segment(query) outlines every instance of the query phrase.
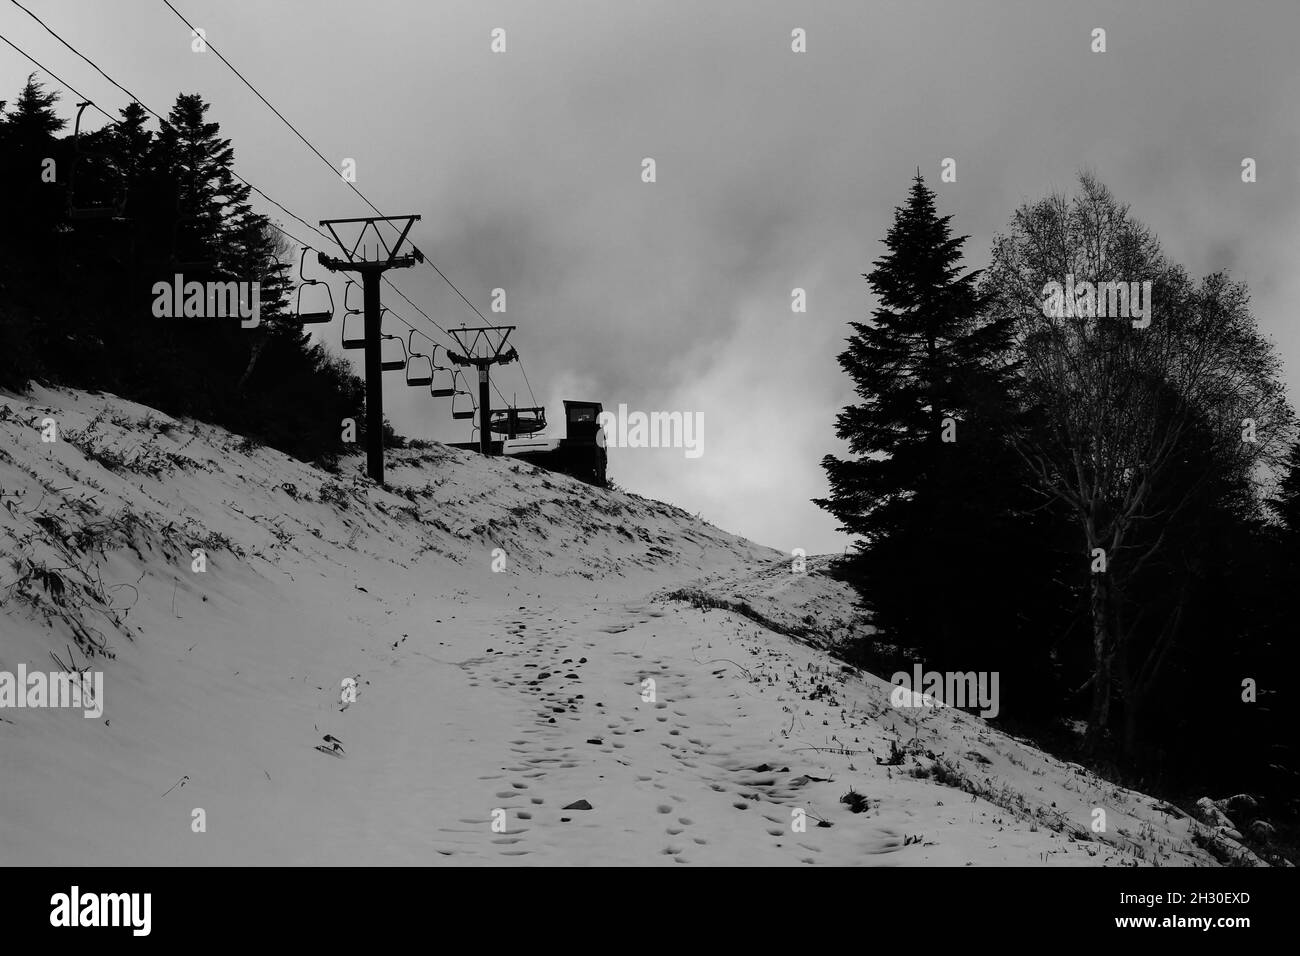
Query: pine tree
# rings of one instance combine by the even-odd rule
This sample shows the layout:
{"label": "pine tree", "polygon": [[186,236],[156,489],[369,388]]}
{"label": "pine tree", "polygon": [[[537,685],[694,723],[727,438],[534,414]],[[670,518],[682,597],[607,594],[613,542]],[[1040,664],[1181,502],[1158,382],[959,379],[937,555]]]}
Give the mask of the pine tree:
{"label": "pine tree", "polygon": [[[47,164],[54,159],[59,181],[63,179],[67,162],[54,137],[68,122],[57,116],[53,109],[61,97],[57,91],[46,91],[34,73],[29,76],[19,96],[0,124],[0,169],[8,186],[7,209],[12,221],[22,223],[24,233],[33,244],[39,245],[41,237],[55,229],[60,217],[61,193],[57,186],[51,184],[47,174]],[[45,248],[38,248],[38,254],[45,255]]]}
{"label": "pine tree", "polygon": [[53,267],[63,212],[64,191],[61,186],[68,168],[67,150],[54,137],[67,123],[53,111],[60,98],[58,92],[48,92],[32,73],[11,108],[0,115],[0,179],[5,183],[4,218],[13,228],[0,239],[0,346],[0,387],[24,389],[32,378],[45,375],[45,358],[56,333],[44,303],[34,289],[48,289],[57,285]]}
{"label": "pine tree", "polygon": [[60,94],[54,91],[46,92],[34,73],[29,75],[26,83],[16,102],[14,108],[4,119],[6,145],[24,147],[43,146],[52,141],[54,134],[61,131],[68,121],[57,116],[53,108],[60,98]]}
{"label": "pine tree", "polygon": [[[105,389],[177,415],[194,415],[246,434],[305,459],[332,460],[344,449],[339,440],[339,420],[362,417],[364,387],[345,360],[334,358],[286,316],[298,258],[268,221],[251,207],[249,190],[233,173],[234,152],[200,96],[181,95],[158,132],[151,132],[148,114],[138,103],[125,105],[116,124],[82,124],[76,145],[53,108],[58,99],[33,78],[0,116],[0,175],[13,185],[8,198],[23,228],[0,239],[0,388],[23,389],[32,378],[74,387]],[[170,283],[178,270],[196,281],[261,282],[261,326],[247,330],[235,319],[158,318],[153,314],[156,281]],[[99,207],[127,200],[122,218],[71,219],[67,214],[69,172],[76,154],[76,206]],[[211,261],[210,270],[177,262]],[[55,176],[40,176],[53,158]]]}
{"label": "pine tree", "polygon": [[122,180],[129,200],[132,189],[141,187],[147,172],[146,163],[154,138],[153,134],[146,126],[149,114],[139,103],[131,102],[120,111],[121,120],[109,129],[109,146],[115,174]]}
{"label": "pine tree", "polygon": [[823,458],[832,494],[814,502],[835,516],[844,532],[860,537],[846,568],[878,627],[895,640],[949,655],[973,638],[971,615],[980,601],[990,536],[1005,510],[1006,484],[1015,471],[1001,437],[1008,371],[997,364],[1008,343],[1008,326],[982,322],[976,272],[961,273],[961,251],[966,237],[951,236],[950,217],[937,215],[933,195],[918,172],[905,205],[899,207],[884,242],[887,251],[864,276],[879,302],[869,322],[850,322],[854,332],[838,359],[861,400],[837,414],[837,434],[856,458]]}
{"label": "pine tree", "polygon": [[219,262],[224,241],[232,226],[228,218],[247,197],[247,187],[236,183],[233,173],[234,152],[230,140],[221,137],[219,124],[205,121],[209,106],[198,94],[180,94],[157,138],[157,161],[172,172],[176,194],[176,220],[174,254],[179,260]]}

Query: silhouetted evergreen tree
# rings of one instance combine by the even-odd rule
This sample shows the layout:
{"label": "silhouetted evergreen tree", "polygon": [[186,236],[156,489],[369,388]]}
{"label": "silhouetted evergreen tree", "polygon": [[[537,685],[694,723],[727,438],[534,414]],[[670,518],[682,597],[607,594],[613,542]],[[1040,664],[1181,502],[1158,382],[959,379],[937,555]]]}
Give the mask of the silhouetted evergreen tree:
{"label": "silhouetted evergreen tree", "polygon": [[7,223],[12,229],[18,225],[38,244],[43,243],[59,221],[60,192],[51,180],[50,169],[60,176],[67,165],[55,136],[68,122],[56,115],[54,108],[60,98],[57,92],[46,90],[33,74],[28,79],[13,105],[0,122],[0,166],[5,174]]}
{"label": "silhouetted evergreen tree", "polygon": [[56,91],[46,91],[33,72],[29,77],[14,106],[5,116],[4,129],[4,140],[7,147],[43,147],[53,141],[54,134],[60,131],[67,125],[67,120],[57,117],[53,108],[61,97]]}
{"label": "silhouetted evergreen tree", "polygon": [[887,251],[864,277],[878,300],[870,322],[851,322],[854,332],[839,360],[861,400],[837,415],[837,432],[855,458],[823,458],[832,493],[814,502],[838,518],[842,530],[860,538],[843,571],[858,590],[884,640],[916,650],[932,668],[1011,671],[1021,677],[1022,702],[1051,691],[1050,649],[1041,638],[1026,647],[1031,623],[1062,597],[1045,578],[1051,567],[1034,548],[1037,567],[1027,565],[1019,546],[1030,536],[1051,540],[1050,514],[1027,515],[1031,503],[1022,492],[1018,464],[1004,437],[1012,426],[1007,325],[982,321],[976,272],[961,273],[963,237],[951,236],[950,217],[936,214],[933,194],[918,174],[884,241]]}
{"label": "silhouetted evergreen tree", "polygon": [[[0,387],[22,389],[32,377],[53,383],[110,390],[173,414],[190,415],[217,423],[304,458],[327,460],[342,451],[341,419],[353,418],[364,440],[364,390],[347,362],[331,355],[288,318],[298,253],[250,203],[250,189],[234,175],[234,150],[199,95],[180,95],[158,131],[151,131],[147,112],[137,103],[124,107],[119,123],[93,129],[83,121],[77,150],[55,108],[59,99],[32,77],[9,111],[0,116],[0,173],[11,186],[22,228],[0,235]],[[184,281],[260,282],[261,326],[242,329],[237,318],[158,318],[152,312],[155,282],[171,283],[178,272]],[[116,207],[126,198],[121,217],[70,220],[68,207]],[[75,159],[75,198],[68,190]]]}
{"label": "silhouetted evergreen tree", "polygon": [[62,195],[57,181],[51,180],[50,171],[57,177],[68,166],[65,151],[54,137],[67,123],[53,111],[60,98],[58,92],[46,91],[34,74],[30,76],[12,107],[0,117],[0,180],[6,184],[5,230],[0,238],[0,350],[0,387],[21,390],[32,375],[45,368],[44,358],[53,340],[49,323],[25,299],[24,288],[53,280],[49,268],[53,243],[62,215]]}

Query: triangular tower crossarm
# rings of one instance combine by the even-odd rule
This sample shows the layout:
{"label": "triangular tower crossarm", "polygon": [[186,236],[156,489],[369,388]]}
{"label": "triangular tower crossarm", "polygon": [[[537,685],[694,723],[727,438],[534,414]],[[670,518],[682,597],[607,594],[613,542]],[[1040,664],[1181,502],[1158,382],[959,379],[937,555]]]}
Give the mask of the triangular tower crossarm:
{"label": "triangular tower crossarm", "polygon": [[[467,328],[463,327],[448,330],[449,334],[455,338],[462,350],[463,356],[470,360],[460,364],[473,364],[481,358],[490,358],[495,361],[497,357],[505,354],[505,346],[511,332],[515,330],[516,326],[484,327]],[[478,356],[480,342],[484,344],[493,354],[489,356]],[[498,342],[493,346],[490,335],[493,331],[502,333]]]}
{"label": "triangular tower crossarm", "polygon": [[[364,263],[382,263],[384,267],[402,267],[424,261],[423,253],[412,245],[412,252],[402,256],[397,254],[414,223],[420,220],[420,215],[387,217],[368,217],[328,220],[321,220],[320,225],[328,228],[331,235],[344,254],[344,259],[332,261],[354,265]],[[357,256],[357,251],[366,235],[372,230],[377,241],[376,250],[382,248],[387,257],[370,260]],[[376,223],[396,223],[403,222],[397,242],[390,247],[377,227]],[[334,226],[341,225],[352,225],[359,223],[363,224],[350,248],[339,236]],[[323,265],[327,265],[325,256],[322,252],[318,257]]]}
{"label": "triangular tower crossarm", "polygon": [[[370,217],[324,220],[319,223],[328,229],[343,253],[342,257],[329,256],[318,251],[318,262],[330,271],[360,273],[363,293],[367,439],[367,473],[376,483],[384,482],[382,362],[381,351],[383,309],[380,300],[380,285],[385,271],[394,268],[405,268],[424,261],[424,255],[412,245],[410,253],[398,254],[414,223],[420,219],[419,215],[389,217]],[[372,229],[377,240],[376,249],[384,253],[371,260],[356,254],[366,233]],[[391,246],[385,241],[376,224],[404,222],[396,243]],[[350,248],[341,240],[335,226],[363,224],[356,240]]]}
{"label": "triangular tower crossarm", "polygon": [[[506,349],[506,343],[515,326],[456,328],[447,330],[456,340],[462,351],[458,353],[447,349],[448,358],[457,366],[472,366],[478,368],[480,450],[483,455],[490,455],[490,426],[491,404],[489,398],[489,368],[494,364],[505,364],[518,359],[518,352],[513,348]],[[491,332],[502,333],[498,342],[493,346]],[[482,355],[478,354],[480,342],[487,346]]]}

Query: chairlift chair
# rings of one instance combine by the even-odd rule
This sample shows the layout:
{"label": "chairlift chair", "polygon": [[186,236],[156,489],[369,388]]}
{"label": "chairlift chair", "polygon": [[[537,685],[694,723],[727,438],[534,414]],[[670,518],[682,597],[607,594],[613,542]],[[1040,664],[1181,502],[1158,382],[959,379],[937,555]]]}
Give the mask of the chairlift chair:
{"label": "chairlift chair", "polygon": [[[266,252],[263,266],[257,277],[261,287],[259,295],[265,296],[269,293],[272,282],[281,277],[290,267],[283,263],[272,248]],[[285,298],[283,292],[279,299]]]}
{"label": "chairlift chair", "polygon": [[350,278],[346,280],[344,292],[344,298],[345,314],[358,315],[363,313],[363,308],[354,308],[350,306],[348,295],[352,287],[361,288],[359,284],[354,280]]}
{"label": "chairlift chair", "polygon": [[[295,320],[301,324],[321,324],[331,322],[334,315],[334,306],[331,289],[328,283],[323,280],[306,278],[304,274],[305,258],[309,248],[304,246],[300,257],[299,278],[300,283],[295,300]],[[303,311],[301,303],[303,290],[310,286],[323,286],[328,294],[329,308],[325,311]]]}
{"label": "chairlift chair", "polygon": [[[382,315],[389,310],[385,307],[381,309],[380,316],[381,329],[380,333],[381,343],[381,360],[380,365],[381,371],[388,371],[405,370],[408,363],[408,356],[407,351],[400,337],[388,334],[382,332]],[[391,357],[387,358],[383,357],[382,340],[390,340],[396,342],[402,353],[401,358]],[[389,355],[393,355],[390,348]]]}
{"label": "chairlift chair", "polygon": [[[472,406],[472,396],[467,392],[454,387],[459,378],[458,373],[453,382],[452,411],[452,418],[456,420],[465,420],[474,419],[477,413],[477,409]],[[471,399],[471,408],[468,410],[458,410],[456,406],[456,398],[463,395]]]}
{"label": "chairlift chair", "polygon": [[127,186],[124,178],[122,183],[121,192],[116,202],[107,206],[78,206],[76,202],[75,184],[77,167],[81,156],[94,156],[107,157],[108,153],[83,149],[81,144],[80,125],[82,114],[90,101],[78,103],[73,136],[73,156],[69,171],[67,194],[68,216],[74,220],[103,220],[122,221],[127,198]]}
{"label": "chairlift chair", "polygon": [[179,273],[192,272],[209,272],[216,269],[217,263],[215,259],[208,258],[200,259],[181,259],[178,253],[182,222],[195,222],[197,217],[191,214],[180,213],[178,197],[178,208],[177,217],[173,225],[171,257],[168,264]]}
{"label": "chairlift chair", "polygon": [[273,249],[267,251],[267,256],[264,269],[264,274],[273,277],[279,277],[290,268],[278,256]]}
{"label": "chairlift chair", "polygon": [[[341,335],[342,348],[348,350],[364,349],[366,344],[364,329],[364,319],[361,309],[354,309],[349,306],[348,299],[348,294],[352,287],[361,288],[354,280],[348,279],[345,285],[344,294],[344,301],[345,313],[343,319]],[[358,335],[357,329],[358,320],[362,329]],[[353,319],[349,330],[349,318]]]}
{"label": "chairlift chair", "polygon": [[[413,337],[416,331],[412,328],[408,334],[407,345],[408,359],[406,365],[406,384],[412,387],[431,386],[433,381],[433,359],[428,355],[415,351],[413,345]],[[433,349],[436,355],[436,344]],[[416,362],[419,358],[423,362]]]}
{"label": "chairlift chair", "polygon": [[215,259],[208,258],[200,259],[182,259],[179,254],[182,224],[199,221],[196,214],[185,212],[182,208],[182,197],[178,187],[176,198],[176,216],[173,222],[170,266],[178,272],[210,272],[215,270],[224,274],[224,270],[217,270],[217,263]]}
{"label": "chairlift chair", "polygon": [[[457,393],[456,387],[458,374],[455,370],[449,367],[435,365],[437,364],[435,360],[432,365],[434,377],[440,371],[446,372],[451,381],[451,387],[435,387],[431,384],[430,391],[433,398],[453,398]],[[437,348],[435,345],[433,358],[436,360],[436,354]]]}

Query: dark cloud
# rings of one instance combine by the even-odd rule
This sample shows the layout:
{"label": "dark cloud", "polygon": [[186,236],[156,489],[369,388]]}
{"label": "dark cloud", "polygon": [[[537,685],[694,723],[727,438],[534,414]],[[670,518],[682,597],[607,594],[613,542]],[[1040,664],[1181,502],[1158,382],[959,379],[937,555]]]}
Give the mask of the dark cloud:
{"label": "dark cloud", "polygon": [[[1289,307],[1299,293],[1295,188],[1298,3],[1179,4],[730,2],[380,3],[361,7],[340,1],[191,7],[214,41],[329,157],[357,157],[361,189],[389,212],[422,212],[417,241],[486,315],[491,288],[507,288],[510,321],[535,392],[558,414],[561,397],[590,398],[647,410],[701,411],[706,420],[704,457],[686,461],[680,452],[614,451],[612,472],[624,487],[669,500],[767,544],[816,552],[843,546],[830,520],[807,500],[824,492],[818,459],[835,448],[832,417],[852,396],[834,360],[851,320],[866,318],[872,306],[862,279],[917,166],[930,178],[977,268],[1016,204],[1071,187],[1079,168],[1090,168],[1160,234],[1168,254],[1198,274],[1225,266],[1250,283],[1260,323],[1276,337],[1294,382],[1300,351]],[[158,109],[180,89],[202,91],[238,149],[241,171],[309,220],[363,212],[355,198],[213,58],[193,55],[179,23],[148,6],[64,3],[43,12]],[[3,29],[105,103],[120,105],[101,80],[12,10]],[[469,437],[447,420],[446,406],[393,386],[389,411],[401,431],[447,439]],[[394,277],[440,324],[479,321],[428,269]],[[4,90],[16,91],[29,68],[3,55]],[[503,392],[528,399],[523,379],[511,368],[499,377]],[[1238,166],[1245,155],[1259,160],[1259,183],[1241,184]],[[959,164],[956,184],[938,183],[939,162],[950,155]],[[506,27],[510,52],[489,54],[489,30]],[[1092,28],[1107,28],[1108,53],[1088,52]],[[790,53],[792,28],[808,30],[808,54]],[[790,291],[808,290],[809,313],[791,314]],[[658,183],[640,182],[641,159],[657,160]]]}

